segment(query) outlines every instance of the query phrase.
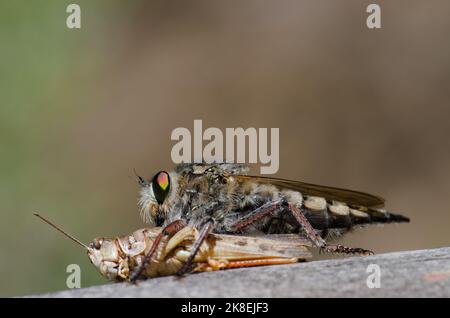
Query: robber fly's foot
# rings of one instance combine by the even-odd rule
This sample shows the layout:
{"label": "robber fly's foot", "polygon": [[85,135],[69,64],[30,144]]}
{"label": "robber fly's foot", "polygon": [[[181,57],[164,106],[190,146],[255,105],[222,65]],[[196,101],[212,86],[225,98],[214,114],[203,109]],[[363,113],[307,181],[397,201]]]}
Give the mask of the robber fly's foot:
{"label": "robber fly's foot", "polygon": [[137,278],[132,277],[131,279],[130,277],[129,283],[132,285],[137,286],[139,284]]}
{"label": "robber fly's foot", "polygon": [[133,285],[136,285],[136,287],[139,283],[139,276],[141,276],[137,273],[140,271],[137,271],[133,272],[130,276],[129,283]]}
{"label": "robber fly's foot", "polygon": [[374,252],[372,251],[360,248],[356,248],[348,247],[341,245],[328,245],[324,247],[321,249],[327,253],[340,254],[346,254],[363,256],[367,256],[374,255]]}
{"label": "robber fly's foot", "polygon": [[185,263],[183,267],[176,273],[176,276],[180,278],[186,276],[184,275],[192,271],[193,267],[193,264],[191,264]]}

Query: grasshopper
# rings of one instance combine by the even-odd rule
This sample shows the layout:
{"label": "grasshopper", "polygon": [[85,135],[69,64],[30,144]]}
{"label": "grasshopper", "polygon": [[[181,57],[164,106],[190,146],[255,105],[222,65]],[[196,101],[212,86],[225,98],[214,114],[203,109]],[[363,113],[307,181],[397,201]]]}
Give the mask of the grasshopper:
{"label": "grasshopper", "polygon": [[[89,245],[85,244],[38,214],[34,214],[39,218],[85,249],[91,262],[101,275],[110,280],[118,282],[123,281],[128,281],[139,272],[138,280],[176,274],[186,263],[189,259],[195,242],[198,241],[199,233],[194,226],[184,226],[173,235],[167,235],[161,227],[144,228],[135,231],[131,234],[112,238],[95,238]],[[194,267],[191,272],[202,272],[234,268],[295,263],[312,257],[306,246],[312,246],[307,240],[291,234],[277,235],[270,235],[262,237],[239,236],[211,233],[206,237],[193,260]],[[151,259],[145,260],[152,247],[158,238],[160,242]]]}

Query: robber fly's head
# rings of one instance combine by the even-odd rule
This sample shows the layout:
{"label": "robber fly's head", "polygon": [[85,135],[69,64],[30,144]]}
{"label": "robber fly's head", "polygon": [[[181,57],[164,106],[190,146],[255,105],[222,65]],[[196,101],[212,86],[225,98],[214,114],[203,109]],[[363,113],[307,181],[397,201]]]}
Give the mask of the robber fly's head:
{"label": "robber fly's head", "polygon": [[141,211],[141,215],[146,223],[148,223],[154,226],[160,226],[164,223],[165,219],[162,209],[171,188],[171,180],[169,174],[165,171],[161,171],[155,174],[151,180],[146,180],[138,176],[138,181],[142,188],[140,193],[139,204]]}

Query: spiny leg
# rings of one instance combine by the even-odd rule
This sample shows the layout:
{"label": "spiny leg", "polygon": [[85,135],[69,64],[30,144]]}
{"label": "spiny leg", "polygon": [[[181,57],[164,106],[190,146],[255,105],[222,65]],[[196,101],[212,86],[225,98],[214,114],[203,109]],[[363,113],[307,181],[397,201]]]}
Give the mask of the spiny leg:
{"label": "spiny leg", "polygon": [[252,267],[272,265],[282,265],[287,264],[298,263],[300,259],[294,258],[281,258],[283,257],[269,258],[271,257],[266,258],[262,257],[263,258],[245,260],[223,261],[211,259],[207,261],[209,262],[199,264],[194,271],[197,272],[213,271],[225,269],[235,268]]}
{"label": "spiny leg", "polygon": [[240,230],[269,215],[273,214],[277,209],[287,207],[290,212],[304,231],[308,239],[309,239],[319,248],[329,253],[357,254],[364,255],[371,255],[374,253],[366,249],[346,247],[341,245],[328,245],[312,226],[303,213],[296,205],[282,200],[267,203],[254,210],[250,216],[235,223],[233,227],[236,230]]}
{"label": "spiny leg", "polygon": [[236,231],[240,231],[240,230],[245,228],[257,221],[267,216],[272,214],[278,209],[282,208],[282,202],[283,201],[280,200],[276,201],[268,202],[264,204],[252,211],[250,215],[240,220],[233,225],[233,229]]}
{"label": "spiny leg", "polygon": [[227,264],[226,264],[224,268],[232,268],[253,267],[260,266],[275,265],[279,265],[297,263],[300,261],[296,258],[270,258],[262,259],[264,258],[260,259],[247,260],[237,261],[231,261]]}
{"label": "spiny leg", "polygon": [[158,235],[155,239],[148,253],[146,254],[142,263],[137,270],[133,274],[130,279],[132,283],[136,282],[139,277],[142,273],[147,265],[151,260],[156,250],[159,245],[162,238],[167,235],[173,235],[186,226],[186,223],[182,220],[176,220],[166,226]]}
{"label": "spiny leg", "polygon": [[199,235],[192,248],[192,251],[188,258],[183,266],[177,273],[178,276],[181,276],[188,272],[190,269],[194,259],[204,241],[211,232],[214,226],[213,220],[209,220],[202,228]]}
{"label": "spiny leg", "polygon": [[348,254],[366,256],[374,255],[374,251],[368,250],[361,248],[357,248],[349,247],[337,244],[338,245],[326,245],[326,247],[322,249],[327,253]]}
{"label": "spiny leg", "polygon": [[308,238],[318,247],[329,253],[355,254],[362,255],[371,255],[375,254],[371,251],[360,248],[356,248],[348,247],[340,245],[328,245],[325,241],[317,232],[311,225],[305,216],[295,204],[288,203],[289,210],[304,230]]}

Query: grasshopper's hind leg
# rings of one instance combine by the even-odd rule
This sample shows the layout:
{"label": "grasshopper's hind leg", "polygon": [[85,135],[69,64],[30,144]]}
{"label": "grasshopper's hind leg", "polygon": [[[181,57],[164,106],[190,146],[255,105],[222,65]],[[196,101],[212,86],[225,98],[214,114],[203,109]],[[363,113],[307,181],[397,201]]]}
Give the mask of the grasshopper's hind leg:
{"label": "grasshopper's hind leg", "polygon": [[227,261],[222,261],[211,259],[208,260],[208,262],[199,264],[194,270],[194,272],[216,271],[217,270],[236,268],[251,267],[261,266],[276,265],[282,265],[296,263],[300,261],[296,258],[258,258],[256,259],[243,260]]}
{"label": "grasshopper's hind leg", "polygon": [[340,245],[328,245],[325,241],[312,226],[301,210],[294,204],[282,199],[273,202],[269,202],[256,209],[247,217],[237,222],[233,225],[234,230],[239,231],[261,219],[268,216],[272,216],[276,213],[283,212],[287,210],[292,214],[305,233],[307,238],[317,247],[326,252],[331,253],[353,254],[362,255],[372,255],[374,252],[365,249],[348,247]]}

